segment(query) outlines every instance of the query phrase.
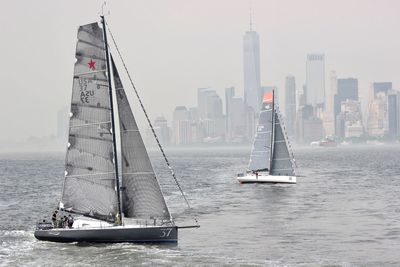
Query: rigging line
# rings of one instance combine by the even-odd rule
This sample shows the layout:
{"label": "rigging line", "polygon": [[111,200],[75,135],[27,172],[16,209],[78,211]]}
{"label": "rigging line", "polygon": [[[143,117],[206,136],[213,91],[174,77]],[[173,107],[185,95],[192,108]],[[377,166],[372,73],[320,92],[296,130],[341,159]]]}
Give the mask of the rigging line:
{"label": "rigging line", "polygon": [[[170,164],[168,159],[166,155],[156,134],[151,122],[142,102],[140,97],[131,77],[124,60],[123,61],[122,55],[111,31],[110,27],[106,21],[106,23],[107,27],[114,45],[121,61],[130,81],[131,85],[133,88],[137,98],[144,113],[147,121],[152,131],[154,137],[168,167],[174,180],[180,191],[182,196],[184,199],[190,211],[192,209],[184,193],[172,167]],[[196,217],[194,215],[193,217],[194,221],[198,226],[198,221]]]}

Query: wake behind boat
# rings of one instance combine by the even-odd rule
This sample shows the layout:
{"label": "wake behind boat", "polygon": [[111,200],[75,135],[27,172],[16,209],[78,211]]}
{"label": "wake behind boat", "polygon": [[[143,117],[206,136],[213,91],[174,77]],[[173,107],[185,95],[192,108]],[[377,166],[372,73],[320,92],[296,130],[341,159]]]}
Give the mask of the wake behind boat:
{"label": "wake behind boat", "polygon": [[241,183],[287,183],[292,184],[296,183],[296,176],[294,170],[294,156],[289,152],[286,134],[282,125],[282,121],[277,109],[274,104],[274,92],[275,91],[264,93],[262,108],[260,112],[256,135],[254,141],[247,172],[237,174],[237,180]]}
{"label": "wake behind boat", "polygon": [[[109,52],[105,19],[101,15],[101,28],[98,22],[79,27],[73,83],[68,142],[65,164],[65,175],[62,196],[58,207],[59,213],[55,212],[51,223],[38,223],[34,235],[39,240],[58,242],[100,242],[104,243],[125,242],[178,242],[178,228],[198,227],[198,225],[182,227],[176,226],[166,203],[143,141],[115,64]],[[160,144],[135,87],[132,82],[133,88],[172,175],[188,205],[188,203]],[[115,124],[114,117],[119,119],[121,151],[121,186],[119,177]],[[112,79],[114,83],[118,115],[116,117],[113,103]],[[72,216],[63,221],[61,216],[67,214],[76,216],[72,223]]]}

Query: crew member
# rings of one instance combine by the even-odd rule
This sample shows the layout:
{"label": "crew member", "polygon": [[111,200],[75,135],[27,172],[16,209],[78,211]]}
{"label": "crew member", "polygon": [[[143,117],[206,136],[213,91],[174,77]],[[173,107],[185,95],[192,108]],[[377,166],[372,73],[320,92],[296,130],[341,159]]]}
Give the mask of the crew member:
{"label": "crew member", "polygon": [[71,228],[72,228],[74,221],[73,217],[69,214],[67,221],[68,223],[68,227]]}
{"label": "crew member", "polygon": [[52,216],[52,220],[54,228],[55,227],[57,227],[56,223],[57,221],[57,215],[58,211],[56,210],[55,210]]}

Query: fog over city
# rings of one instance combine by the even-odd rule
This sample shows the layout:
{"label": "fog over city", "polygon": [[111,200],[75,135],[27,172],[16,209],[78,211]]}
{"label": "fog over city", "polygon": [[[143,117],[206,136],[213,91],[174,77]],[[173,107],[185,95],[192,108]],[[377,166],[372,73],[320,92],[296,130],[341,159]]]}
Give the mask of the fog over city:
{"label": "fog over city", "polygon": [[[152,120],[159,116],[164,116],[170,124],[175,106],[181,105],[189,107],[197,105],[197,89],[204,87],[216,90],[223,100],[225,88],[234,86],[237,95],[243,96],[243,36],[250,27],[250,8],[252,13],[252,29],[258,33],[260,40],[260,75],[262,86],[277,86],[281,110],[285,108],[284,97],[285,77],[290,74],[296,77],[296,89],[300,90],[306,79],[306,64],[307,54],[325,54],[325,88],[330,86],[330,72],[335,70],[339,78],[357,78],[360,100],[367,98],[370,83],[389,80],[393,89],[400,89],[400,78],[398,69],[400,40],[398,33],[400,2],[395,0],[373,1],[340,0],[336,1],[242,0],[237,1],[225,0],[214,1],[172,0],[168,1],[150,0],[145,1],[107,1],[108,22],[146,106]],[[0,76],[2,94],[0,98],[2,129],[0,145],[11,149],[31,137],[45,137],[57,134],[57,113],[70,104],[76,36],[78,26],[98,20],[102,1],[24,1],[1,1],[3,9],[0,22],[2,60]],[[138,106],[133,93],[125,79],[125,86],[133,105]],[[146,126],[141,112],[137,117],[143,130]],[[139,114],[139,109],[135,106],[134,111]]]}

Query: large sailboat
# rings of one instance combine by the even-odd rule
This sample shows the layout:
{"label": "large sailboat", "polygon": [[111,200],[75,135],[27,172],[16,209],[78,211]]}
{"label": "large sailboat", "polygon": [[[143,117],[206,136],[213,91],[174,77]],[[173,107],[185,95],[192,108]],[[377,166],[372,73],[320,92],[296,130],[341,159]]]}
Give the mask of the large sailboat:
{"label": "large sailboat", "polygon": [[294,169],[294,159],[293,154],[289,152],[287,136],[283,126],[281,118],[277,108],[274,103],[274,91],[264,93],[263,101],[251,154],[247,172],[237,174],[237,180],[241,183],[287,183],[292,184],[296,183],[296,177]]}
{"label": "large sailboat", "polygon": [[[69,134],[65,164],[65,175],[62,195],[58,208],[58,214],[71,214],[74,218],[73,224],[67,226],[57,223],[55,217],[60,216],[55,213],[53,223],[39,223],[34,233],[35,237],[40,240],[61,242],[178,242],[178,228],[187,228],[192,226],[176,227],[166,203],[136,122],[114,61],[109,51],[105,18],[101,15],[101,23],[97,22],[79,27],[73,81],[69,128]],[[116,134],[114,118],[119,120],[121,152],[121,185],[118,166]],[[169,163],[152,127],[158,144],[169,168]],[[113,106],[113,96],[115,92],[118,114]],[[148,121],[151,125],[135,87],[134,88]],[[170,169],[176,182],[176,178],[171,168]]]}

